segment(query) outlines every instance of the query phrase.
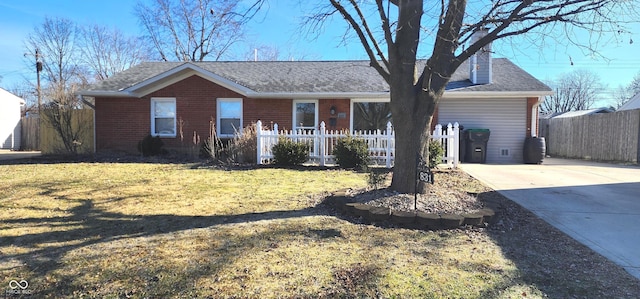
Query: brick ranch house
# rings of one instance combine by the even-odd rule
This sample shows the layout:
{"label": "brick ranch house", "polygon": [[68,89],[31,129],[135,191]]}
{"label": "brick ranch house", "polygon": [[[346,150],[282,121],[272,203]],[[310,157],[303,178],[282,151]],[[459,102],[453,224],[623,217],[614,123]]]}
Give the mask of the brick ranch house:
{"label": "brick ranch house", "polygon": [[[389,87],[367,61],[275,61],[271,62],[148,62],[140,64],[93,85],[79,94],[87,99],[92,97],[95,105],[95,151],[120,151],[137,153],[137,142],[147,135],[161,136],[167,148],[180,147],[179,124],[183,123],[184,141],[189,144],[194,131],[205,139],[208,135],[210,119],[216,120],[217,134],[222,137],[231,137],[236,129],[260,120],[266,125],[278,123],[280,129],[314,129],[324,120],[328,129],[347,129],[352,130],[385,129],[388,115]],[[538,106],[545,96],[552,93],[550,88],[505,58],[492,59],[488,51],[473,57],[456,71],[434,116],[434,123],[444,124],[458,122],[466,128],[486,128],[492,130],[487,149],[487,162],[517,163],[522,161],[522,150],[525,137],[538,135]]]}

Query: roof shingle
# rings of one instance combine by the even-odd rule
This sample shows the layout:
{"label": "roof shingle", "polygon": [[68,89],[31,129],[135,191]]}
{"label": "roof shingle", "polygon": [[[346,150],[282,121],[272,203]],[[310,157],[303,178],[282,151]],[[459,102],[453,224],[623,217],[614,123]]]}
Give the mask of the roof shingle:
{"label": "roof shingle", "polygon": [[[187,62],[226,79],[257,93],[362,93],[389,92],[389,86],[384,80],[367,61],[269,61],[255,62],[251,61],[217,62]],[[447,87],[447,92],[457,92],[461,91],[482,92],[550,91],[550,88],[505,58],[493,58],[493,80],[492,84],[473,85],[469,79],[468,66],[466,62],[456,71]],[[92,92],[118,92],[182,66],[185,62],[144,62],[98,83],[92,85],[85,91]]]}

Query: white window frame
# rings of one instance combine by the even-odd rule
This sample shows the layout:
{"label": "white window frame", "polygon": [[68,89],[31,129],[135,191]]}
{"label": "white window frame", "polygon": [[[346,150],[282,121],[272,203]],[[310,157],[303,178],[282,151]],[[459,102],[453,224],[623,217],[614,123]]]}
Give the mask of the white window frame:
{"label": "white window frame", "polygon": [[216,113],[216,132],[219,137],[227,138],[234,137],[235,134],[221,134],[221,127],[220,122],[222,113],[221,112],[221,104],[225,102],[230,103],[234,103],[239,102],[240,106],[240,128],[238,128],[238,132],[242,135],[243,125],[243,113],[244,115],[243,106],[243,98],[219,98],[215,101],[217,102]]}
{"label": "white window frame", "polygon": [[351,99],[350,104],[350,131],[353,132],[354,130],[354,103],[363,102],[371,102],[382,103],[386,103],[390,102],[390,99],[386,98],[378,98],[372,99],[363,98],[359,99]]}
{"label": "white window frame", "polygon": [[[306,130],[311,130],[316,129],[318,128],[319,114],[319,101],[317,100],[294,100],[292,106],[292,128],[295,130],[301,129]],[[314,126],[313,128],[307,127],[299,127],[296,123],[296,104],[300,104],[298,103],[311,103],[315,104],[314,119]]]}
{"label": "white window frame", "polygon": [[[151,123],[151,135],[155,137],[155,136],[164,137],[177,137],[177,107],[176,98],[163,98],[159,97],[157,98],[151,98],[150,112],[151,118],[150,117]],[[155,104],[160,102],[171,103],[175,106],[175,114],[173,118],[173,134],[164,134],[156,133],[155,123],[156,118],[155,111]]]}

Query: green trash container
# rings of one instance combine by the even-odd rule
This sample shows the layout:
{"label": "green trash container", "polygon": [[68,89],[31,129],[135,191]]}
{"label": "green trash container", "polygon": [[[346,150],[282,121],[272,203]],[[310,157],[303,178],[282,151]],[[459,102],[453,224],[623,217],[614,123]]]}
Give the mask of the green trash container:
{"label": "green trash container", "polygon": [[465,132],[466,147],[465,145],[466,153],[466,161],[472,163],[486,163],[486,155],[487,145],[490,135],[490,129],[467,129]]}

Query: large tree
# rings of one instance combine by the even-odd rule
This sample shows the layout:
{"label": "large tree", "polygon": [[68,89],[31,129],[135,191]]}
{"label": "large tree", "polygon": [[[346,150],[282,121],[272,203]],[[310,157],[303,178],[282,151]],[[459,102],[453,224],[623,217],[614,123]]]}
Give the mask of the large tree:
{"label": "large tree", "polygon": [[[371,66],[390,84],[390,102],[396,133],[396,153],[394,170],[391,187],[398,191],[408,193],[426,191],[426,185],[420,184],[417,191],[414,186],[416,153],[428,158],[429,127],[435,110],[453,73],[462,63],[494,41],[526,34],[539,34],[541,38],[564,28],[567,42],[583,45],[588,49],[593,45],[581,43],[574,35],[575,30],[585,30],[594,35],[605,32],[624,32],[624,22],[637,19],[635,11],[636,1],[602,0],[527,0],[523,1],[507,0],[479,1],[456,0],[440,1],[406,0],[372,1],[344,0],[329,0],[329,4],[311,17],[310,24],[320,25],[335,15],[341,16],[362,44],[369,58]],[[430,56],[422,69],[417,69],[420,44],[431,46]],[[481,38],[471,41],[471,36],[478,31],[487,31]]]}
{"label": "large tree", "polygon": [[541,109],[544,111],[560,113],[570,111],[590,109],[598,99],[599,95],[605,87],[597,73],[584,69],[579,69],[571,72],[562,74],[555,80],[546,83],[555,90],[555,95],[547,96],[541,106]]}
{"label": "large tree", "polygon": [[161,60],[168,61],[192,61],[219,60],[226,54],[230,47],[242,39],[245,34],[245,25],[256,13],[262,5],[264,0],[255,0],[246,5],[244,1],[228,0],[151,0],[151,4],[139,1],[135,9],[135,13],[146,32],[145,37],[154,47]]}
{"label": "large tree", "polygon": [[151,49],[144,46],[145,43],[138,37],[125,35],[121,30],[95,24],[81,27],[78,28],[79,52],[80,62],[84,65],[89,68],[95,80],[103,80],[110,77],[114,74],[125,70],[141,62],[149,59],[149,53]]}

